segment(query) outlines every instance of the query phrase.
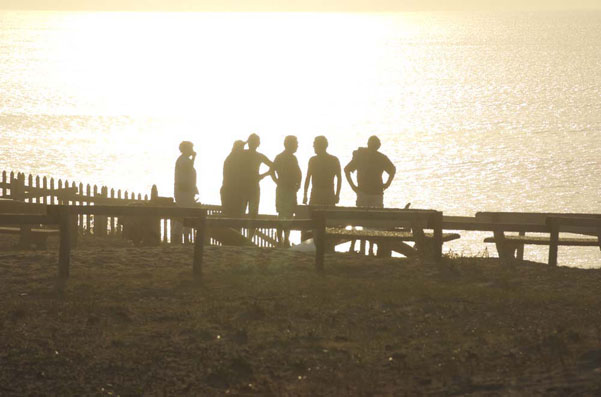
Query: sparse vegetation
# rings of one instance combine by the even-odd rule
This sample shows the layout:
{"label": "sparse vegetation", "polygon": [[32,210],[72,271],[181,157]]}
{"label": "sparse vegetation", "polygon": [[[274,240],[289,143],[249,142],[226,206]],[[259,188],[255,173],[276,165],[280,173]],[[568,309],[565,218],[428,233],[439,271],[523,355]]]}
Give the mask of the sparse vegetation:
{"label": "sparse vegetation", "polygon": [[601,271],[558,268],[532,263],[507,268],[492,258],[448,258],[438,267],[404,259],[378,259],[346,254],[328,255],[324,275],[315,272],[311,255],[282,250],[242,248],[208,248],[204,282],[198,286],[191,278],[192,247],[135,248],[109,242],[83,242],[73,255],[72,278],[64,285],[56,283],[56,251],[0,251],[0,395],[309,395],[413,395],[417,394],[532,395],[600,394],[601,390],[601,298],[598,293]]}

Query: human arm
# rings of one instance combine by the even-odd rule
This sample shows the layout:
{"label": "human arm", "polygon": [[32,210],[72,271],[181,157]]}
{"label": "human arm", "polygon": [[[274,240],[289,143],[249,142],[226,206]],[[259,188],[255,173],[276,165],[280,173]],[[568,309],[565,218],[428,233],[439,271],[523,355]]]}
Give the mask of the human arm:
{"label": "human arm", "polygon": [[276,156],[273,163],[271,165],[269,171],[259,176],[260,178],[261,179],[267,175],[270,175],[273,181],[276,185],[277,187],[279,180],[277,172],[278,161],[278,157]]}
{"label": "human arm", "polygon": [[302,181],[302,172],[298,163],[298,161],[295,156],[296,179],[296,185],[295,183],[296,191],[297,191],[300,189]]}
{"label": "human arm", "polygon": [[335,201],[336,204],[338,204],[340,199],[341,183],[342,182],[341,177],[341,168],[340,163],[338,159],[336,159],[336,170],[335,174],[336,180]]}
{"label": "human arm", "polygon": [[355,160],[354,159],[346,165],[344,169],[346,179],[349,184],[354,192],[357,193],[358,189],[357,185],[356,185],[352,179],[351,174],[353,172],[356,170]]}
{"label": "human arm", "polygon": [[310,159],[308,164],[307,173],[305,180],[304,189],[303,204],[307,204],[308,200],[308,191],[312,176],[313,172],[313,164],[312,159]]}
{"label": "human arm", "polygon": [[384,184],[383,186],[383,190],[386,190],[391,184],[393,180],[396,173],[396,168],[392,162],[387,158],[386,157],[387,163],[384,169],[388,176],[387,180]]}
{"label": "human arm", "polygon": [[274,163],[265,156],[265,155],[261,154],[260,157],[261,164],[264,164],[269,167],[268,171],[262,174],[259,174],[259,180],[261,180],[268,175],[271,175],[272,178],[277,185],[277,176],[274,177],[275,170],[274,167]]}

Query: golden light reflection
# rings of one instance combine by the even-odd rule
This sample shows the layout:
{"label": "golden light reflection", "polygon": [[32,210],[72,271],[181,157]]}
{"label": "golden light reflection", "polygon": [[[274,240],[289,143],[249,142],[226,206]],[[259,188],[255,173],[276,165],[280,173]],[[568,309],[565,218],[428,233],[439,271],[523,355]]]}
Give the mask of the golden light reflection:
{"label": "golden light reflection", "polygon": [[[169,148],[186,138],[195,141],[200,148],[199,178],[204,180],[203,201],[216,202],[221,175],[215,172],[227,154],[233,139],[244,138],[252,131],[259,132],[263,138],[262,150],[272,157],[281,150],[281,139],[288,134],[297,134],[300,139],[299,159],[303,167],[312,154],[311,141],[318,134],[330,135],[332,151],[348,162],[353,149],[374,133],[396,134],[400,131],[421,129],[412,115],[422,112],[426,100],[436,100],[432,95],[411,95],[427,88],[424,71],[428,66],[416,64],[416,59],[424,59],[411,44],[423,39],[424,35],[438,35],[441,27],[429,29],[424,16],[419,14],[387,14],[366,16],[349,14],[239,13],[83,13],[74,18],[65,18],[50,50],[60,62],[53,64],[53,78],[58,86],[67,87],[72,98],[85,113],[121,116],[163,118],[155,130],[119,132],[119,144],[138,151],[140,144]],[[156,164],[161,164],[161,179],[171,180],[172,153],[168,152]],[[264,201],[268,211],[271,201],[268,192]],[[202,143],[210,136],[211,150]],[[346,192],[347,199],[352,202],[351,192]],[[396,130],[389,130],[392,121]]]}

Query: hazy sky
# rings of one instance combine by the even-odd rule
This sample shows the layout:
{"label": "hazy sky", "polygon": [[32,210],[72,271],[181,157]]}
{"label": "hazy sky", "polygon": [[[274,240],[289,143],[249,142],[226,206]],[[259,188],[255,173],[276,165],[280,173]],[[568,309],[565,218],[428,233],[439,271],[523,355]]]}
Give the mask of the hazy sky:
{"label": "hazy sky", "polygon": [[573,9],[592,8],[601,9],[601,0],[0,0],[0,9],[46,9],[89,10],[148,10],[191,11],[348,11],[367,12],[396,11],[434,10],[476,10],[489,9],[498,10],[531,9]]}

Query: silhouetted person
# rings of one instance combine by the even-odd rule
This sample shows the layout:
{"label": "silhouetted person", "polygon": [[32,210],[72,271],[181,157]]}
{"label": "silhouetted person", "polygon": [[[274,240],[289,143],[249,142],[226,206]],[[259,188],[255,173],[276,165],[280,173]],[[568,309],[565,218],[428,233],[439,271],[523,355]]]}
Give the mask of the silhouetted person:
{"label": "silhouetted person", "polygon": [[[179,144],[179,149],[181,153],[175,164],[174,187],[174,196],[176,205],[180,207],[193,207],[196,201],[194,197],[198,194],[197,183],[197,178],[196,171],[194,167],[194,163],[196,156],[194,149],[193,143],[188,141],[184,141]],[[176,219],[172,224],[172,231],[171,236],[172,242],[181,243],[182,239],[182,222]],[[189,229],[185,232],[186,240]]]}
{"label": "silhouetted person", "polygon": [[[279,218],[286,219],[290,219],[294,216],[297,206],[297,193],[300,187],[302,176],[298,161],[294,154],[298,148],[298,142],[296,136],[287,136],[284,141],[284,151],[277,155],[273,163],[271,176],[276,184],[276,209]],[[290,246],[289,238],[290,230],[284,227],[283,229],[278,229],[278,241],[285,246]]]}
{"label": "silhouetted person", "polygon": [[[309,185],[312,184],[309,205],[318,205],[331,206],[336,205],[339,201],[341,186],[341,168],[340,163],[337,157],[327,153],[328,142],[325,136],[319,136],[314,139],[313,147],[316,154],[309,160],[307,174],[305,179],[303,204],[307,204],[307,196]],[[336,188],[334,188],[334,180],[336,177]]]}
{"label": "silhouetted person", "polygon": [[[383,208],[383,193],[391,184],[396,172],[396,168],[387,156],[378,151],[381,145],[379,138],[376,135],[369,138],[367,148],[360,148],[354,151],[352,160],[348,163],[344,169],[346,178],[351,187],[357,195],[356,205],[359,207],[372,207]],[[357,184],[355,184],[351,175],[355,170],[357,173]],[[383,174],[385,171],[388,175],[387,181],[383,183]]]}
{"label": "silhouetted person", "polygon": [[260,182],[265,176],[269,175],[271,171],[269,170],[262,174],[260,172],[261,165],[264,164],[271,169],[272,163],[266,156],[256,151],[260,144],[260,137],[256,134],[251,134],[247,141],[248,149],[244,151],[241,183],[241,187],[243,199],[243,207],[245,213],[247,206],[249,215],[254,216],[258,214],[260,198]]}
{"label": "silhouetted person", "polygon": [[244,198],[241,188],[242,184],[244,161],[244,147],[246,143],[240,140],[236,140],[233,145],[232,150],[225,160],[223,166],[223,179],[222,186],[220,191],[223,214],[229,217],[238,217],[242,216],[244,212],[243,203]]}

